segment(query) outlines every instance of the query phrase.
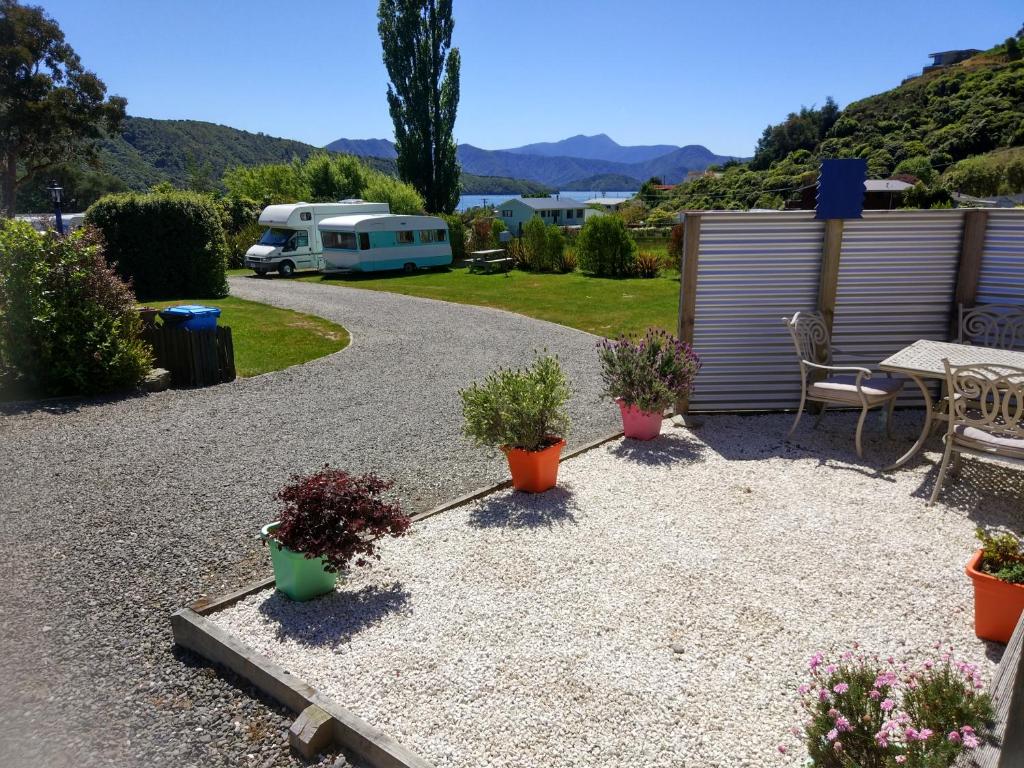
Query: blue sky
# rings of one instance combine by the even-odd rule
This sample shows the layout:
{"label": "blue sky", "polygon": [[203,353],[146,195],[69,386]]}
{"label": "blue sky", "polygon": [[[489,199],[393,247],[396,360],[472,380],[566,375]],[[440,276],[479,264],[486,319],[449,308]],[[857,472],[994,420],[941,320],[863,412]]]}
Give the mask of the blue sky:
{"label": "blue sky", "polygon": [[[722,154],[750,154],[763,128],[803,104],[819,104],[830,94],[841,104],[890,88],[928,62],[927,52],[953,48],[990,47],[1024,24],[1024,5],[1018,0],[874,0],[655,2],[648,0],[455,0],[455,43],[462,52],[462,89],[456,139],[490,149],[603,132],[623,144],[700,143]],[[290,2],[255,0],[37,0],[60,24],[86,66],[104,78],[110,91],[128,98],[130,115],[204,120],[322,145],[336,138],[393,137],[385,96],[387,76],[381,61],[374,0]]]}

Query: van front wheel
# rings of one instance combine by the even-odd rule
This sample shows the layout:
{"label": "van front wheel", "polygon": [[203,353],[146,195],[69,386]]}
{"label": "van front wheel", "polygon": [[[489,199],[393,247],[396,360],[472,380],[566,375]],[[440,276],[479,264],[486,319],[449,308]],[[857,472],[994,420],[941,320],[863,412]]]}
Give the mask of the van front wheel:
{"label": "van front wheel", "polygon": [[283,277],[290,277],[294,275],[295,271],[295,267],[293,263],[289,261],[284,261],[279,265],[278,269],[278,273]]}
{"label": "van front wheel", "polygon": [[406,274],[410,274],[416,271],[417,268],[415,263],[410,262],[403,265],[403,270]]}

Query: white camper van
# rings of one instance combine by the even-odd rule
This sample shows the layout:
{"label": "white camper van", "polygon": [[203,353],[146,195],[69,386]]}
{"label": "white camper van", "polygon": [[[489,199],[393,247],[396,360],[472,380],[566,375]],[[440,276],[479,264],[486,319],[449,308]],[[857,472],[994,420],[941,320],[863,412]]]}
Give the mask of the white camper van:
{"label": "white camper van", "polygon": [[452,253],[446,222],[441,217],[420,215],[378,214],[358,214],[324,219],[319,226],[324,248],[324,273],[357,271],[404,270],[411,273],[420,268],[443,266],[452,264]]}
{"label": "white camper van", "polygon": [[289,276],[298,270],[319,270],[324,268],[323,249],[318,224],[326,218],[355,214],[388,214],[390,209],[388,203],[377,203],[360,200],[344,200],[336,203],[304,203],[272,205],[264,209],[259,218],[259,224],[267,227],[258,243],[249,248],[245,255],[244,266],[261,275],[276,271],[283,276]]}

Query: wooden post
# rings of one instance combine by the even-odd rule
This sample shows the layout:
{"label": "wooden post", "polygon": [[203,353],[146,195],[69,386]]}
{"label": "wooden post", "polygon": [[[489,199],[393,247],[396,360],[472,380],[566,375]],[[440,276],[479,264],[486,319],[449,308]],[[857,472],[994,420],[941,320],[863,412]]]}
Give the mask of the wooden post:
{"label": "wooden post", "polygon": [[988,216],[988,210],[977,209],[965,211],[959,259],[957,282],[951,310],[951,338],[956,338],[959,331],[959,304],[969,308],[975,305],[982,263]]}
{"label": "wooden post", "polygon": [[832,333],[836,306],[844,221],[840,219],[826,219],[819,283],[817,309],[822,315],[830,337]]}
{"label": "wooden post", "polygon": [[[678,324],[678,339],[692,346],[694,337],[695,309],[698,275],[698,259],[700,239],[701,217],[700,212],[685,212],[684,217],[684,230],[683,245],[680,269],[680,290]],[[684,398],[676,404],[676,412],[681,415],[689,412],[689,398]]]}

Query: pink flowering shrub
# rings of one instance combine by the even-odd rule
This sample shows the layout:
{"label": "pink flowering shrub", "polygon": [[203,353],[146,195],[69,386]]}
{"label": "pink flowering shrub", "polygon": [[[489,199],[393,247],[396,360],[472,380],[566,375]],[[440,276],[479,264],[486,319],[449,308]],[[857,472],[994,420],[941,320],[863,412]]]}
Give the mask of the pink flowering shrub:
{"label": "pink flowering shrub", "polygon": [[804,736],[811,765],[823,768],[946,768],[961,751],[978,747],[987,722],[992,718],[991,699],[983,690],[978,667],[955,659],[951,653],[943,653],[938,661],[927,660],[915,669],[890,657],[886,660],[849,650],[836,662],[828,662],[820,652],[809,661],[810,680],[798,688],[807,718],[802,729],[794,729],[794,734]]}

